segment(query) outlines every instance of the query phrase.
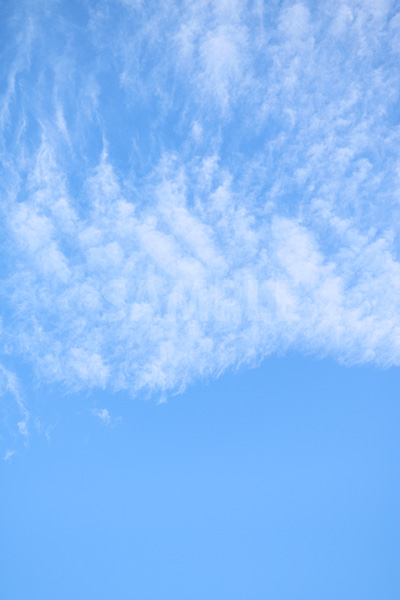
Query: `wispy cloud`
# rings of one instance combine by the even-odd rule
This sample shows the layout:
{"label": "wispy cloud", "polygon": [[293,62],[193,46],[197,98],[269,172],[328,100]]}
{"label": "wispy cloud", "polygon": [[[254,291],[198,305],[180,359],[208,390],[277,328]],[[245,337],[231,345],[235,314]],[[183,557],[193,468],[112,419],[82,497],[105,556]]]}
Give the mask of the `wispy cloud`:
{"label": "wispy cloud", "polygon": [[[0,364],[0,417],[2,426],[2,430],[4,429],[11,433],[12,440],[0,437],[1,442],[4,448],[4,443],[16,445],[22,441],[26,445],[29,439],[29,427],[30,415],[21,391],[19,381],[14,373]],[[3,459],[8,462],[15,453],[15,449],[7,449]]]}
{"label": "wispy cloud", "polygon": [[[271,353],[293,348],[320,356],[329,355],[347,364],[371,362],[383,366],[400,365],[399,163],[399,127],[396,110],[399,100],[399,22],[393,2],[328,3],[288,2],[278,7],[270,3],[199,0],[195,2],[160,2],[156,8],[141,2],[90,2],[72,14],[58,4],[49,4],[43,24],[36,17],[29,52],[29,67],[17,74],[11,60],[5,99],[7,105],[1,143],[8,155],[3,182],[4,275],[2,280],[4,351],[32,362],[40,380],[61,382],[69,388],[107,387],[154,393],[181,389],[199,377],[216,376],[228,368],[255,363]],[[25,126],[16,127],[24,113]]]}
{"label": "wispy cloud", "polygon": [[12,457],[15,453],[15,451],[9,450],[7,450],[3,457],[3,461],[8,462],[10,462],[12,458]]}
{"label": "wispy cloud", "polygon": [[109,412],[106,408],[102,408],[104,409],[95,409],[93,410],[93,414],[99,418],[105,425],[109,425],[111,422],[111,416]]}

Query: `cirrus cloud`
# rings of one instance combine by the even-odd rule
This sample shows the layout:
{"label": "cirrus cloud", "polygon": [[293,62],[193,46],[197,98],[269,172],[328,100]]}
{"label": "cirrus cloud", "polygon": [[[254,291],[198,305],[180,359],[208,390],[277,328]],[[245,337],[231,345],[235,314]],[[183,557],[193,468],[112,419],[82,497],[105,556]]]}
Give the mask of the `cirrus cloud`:
{"label": "cirrus cloud", "polygon": [[400,365],[399,162],[398,89],[398,16],[393,3],[347,2],[336,5],[287,2],[280,7],[258,3],[200,1],[144,3],[107,1],[70,8],[49,2],[44,11],[28,2],[24,13],[16,9],[9,22],[32,33],[28,41],[21,35],[9,52],[0,135],[5,160],[3,168],[3,352],[33,363],[39,380],[59,382],[70,388],[106,387],[151,393],[182,389],[194,379],[218,375],[228,368],[255,363],[271,353],[293,348],[320,356],[329,355],[346,364]]}

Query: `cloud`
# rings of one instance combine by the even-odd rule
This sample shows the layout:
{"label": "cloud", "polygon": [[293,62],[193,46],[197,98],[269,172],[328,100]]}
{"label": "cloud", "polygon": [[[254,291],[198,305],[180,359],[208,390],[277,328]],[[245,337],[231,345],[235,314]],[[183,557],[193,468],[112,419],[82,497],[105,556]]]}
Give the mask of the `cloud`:
{"label": "cloud", "polygon": [[[47,16],[55,27],[49,32],[36,17],[29,51],[30,65],[17,75],[11,61],[5,113],[1,142],[10,157],[4,177],[2,297],[3,301],[3,352],[32,363],[39,381],[62,383],[69,389],[111,388],[151,394],[182,390],[196,379],[218,375],[227,369],[258,362],[267,355],[290,348],[320,356],[329,355],[346,364],[372,363],[383,367],[400,364],[399,159],[397,21],[386,3],[358,2],[338,5],[288,2],[279,7],[268,3],[198,2],[161,2],[157,10],[136,2],[89,2],[80,16],[85,36],[65,17],[59,4],[49,5]],[[106,408],[96,413],[105,423],[110,416]],[[27,417],[23,417],[19,431],[24,434]],[[25,128],[16,127],[23,112]],[[48,40],[45,53],[40,39]]]}
{"label": "cloud", "polygon": [[19,413],[22,418],[18,423],[19,432],[26,437],[28,436],[28,421],[30,417],[29,413],[24,403],[20,389],[20,386],[17,378],[15,374],[0,364],[0,395],[4,395],[8,393],[14,400],[18,409]]}
{"label": "cloud", "polygon": [[93,414],[101,419],[101,420],[105,425],[109,425],[111,421],[111,416],[108,410],[104,408],[102,409],[95,409],[93,410]]}
{"label": "cloud", "polygon": [[[1,400],[0,407],[0,415],[2,427],[2,434],[0,438],[2,445],[13,445],[15,449],[17,444],[22,442],[27,445],[29,438],[29,429],[30,413],[27,408],[20,387],[19,381],[14,373],[0,364],[0,396]],[[17,450],[8,448],[4,455],[3,460],[8,462]]]}
{"label": "cloud", "polygon": [[15,453],[15,451],[9,450],[7,450],[3,457],[3,459],[6,463],[7,462],[11,461],[12,457]]}
{"label": "cloud", "polygon": [[108,426],[110,425],[115,426],[116,422],[121,421],[121,417],[113,417],[110,413],[108,409],[104,408],[100,409],[96,408],[97,409],[93,409],[93,414],[99,418],[104,424]]}

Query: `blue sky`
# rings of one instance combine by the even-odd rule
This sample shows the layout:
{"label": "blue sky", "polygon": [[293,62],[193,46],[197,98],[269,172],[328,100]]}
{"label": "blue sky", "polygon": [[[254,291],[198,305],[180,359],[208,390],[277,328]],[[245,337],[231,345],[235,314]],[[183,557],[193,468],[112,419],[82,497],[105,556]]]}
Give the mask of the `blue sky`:
{"label": "blue sky", "polygon": [[6,599],[33,597],[242,598],[395,598],[400,592],[393,568],[400,554],[399,491],[400,288],[399,237],[400,5],[392,0],[305,1],[173,0],[26,1],[2,3],[0,10],[0,189],[1,193],[0,304],[0,457],[5,490],[0,503],[6,542],[2,549],[2,578]]}
{"label": "blue sky", "polygon": [[2,468],[0,571],[1,596],[8,599],[43,598],[136,598],[145,599],[262,598],[316,600],[398,598],[400,588],[398,575],[400,523],[399,431],[398,372],[364,367],[345,369],[328,360],[318,361],[293,356],[282,359],[267,359],[260,368],[224,376],[208,385],[198,385],[163,404],[131,400],[123,394],[96,393],[92,401],[110,408],[123,419],[111,426],[93,418],[89,401],[78,394],[67,399],[35,393],[32,404],[59,422],[49,436],[32,437],[29,448]]}

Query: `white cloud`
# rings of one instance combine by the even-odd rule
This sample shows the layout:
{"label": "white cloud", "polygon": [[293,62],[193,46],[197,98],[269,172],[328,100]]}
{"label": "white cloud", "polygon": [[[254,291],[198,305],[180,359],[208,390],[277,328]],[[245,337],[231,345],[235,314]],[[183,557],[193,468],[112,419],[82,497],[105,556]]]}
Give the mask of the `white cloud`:
{"label": "white cloud", "polygon": [[[15,374],[0,363],[0,414],[2,425],[7,434],[11,434],[12,440],[8,440],[9,435],[0,437],[2,445],[7,444],[16,446],[17,442],[23,440],[25,446],[28,442],[29,438],[29,428],[30,414],[27,408],[21,391],[19,382]],[[15,449],[6,449],[3,459],[8,462],[15,453]]]}
{"label": "white cloud", "polygon": [[95,409],[93,410],[93,414],[99,418],[105,425],[110,425],[113,421],[117,420],[116,419],[112,417],[108,410],[105,408],[101,409]]}
{"label": "white cloud", "polygon": [[4,455],[3,458],[3,459],[5,462],[9,462],[14,454],[15,454],[15,451],[9,450],[7,450]]}
{"label": "white cloud", "polygon": [[20,389],[20,386],[17,378],[15,374],[0,364],[0,395],[3,395],[8,392],[14,400],[19,410],[20,415],[24,418],[18,423],[19,431],[25,435],[28,435],[27,427],[27,423],[29,419],[29,413],[24,403]]}
{"label": "white cloud", "polygon": [[331,3],[288,2],[280,7],[253,2],[199,2],[162,2],[157,9],[135,2],[90,4],[88,36],[77,39],[73,30],[56,20],[59,38],[77,42],[65,44],[64,56],[50,51],[46,56],[31,42],[32,70],[25,73],[24,84],[35,93],[32,105],[13,83],[6,94],[26,116],[26,129],[19,129],[18,145],[12,131],[19,118],[8,110],[1,142],[11,158],[2,183],[5,198],[4,247],[9,266],[3,278],[5,351],[33,362],[39,380],[60,382],[69,388],[107,387],[152,393],[181,389],[198,378],[218,375],[229,367],[256,362],[272,352],[295,348],[348,363],[400,364],[399,165],[399,130],[396,120],[400,71],[393,57],[398,31],[394,15],[386,25],[389,4],[343,3],[333,10]]}

